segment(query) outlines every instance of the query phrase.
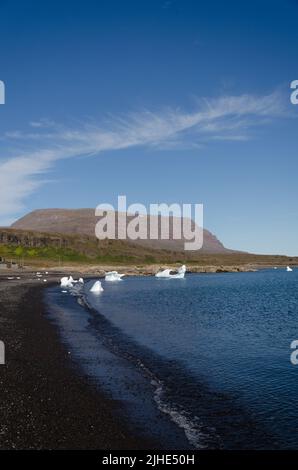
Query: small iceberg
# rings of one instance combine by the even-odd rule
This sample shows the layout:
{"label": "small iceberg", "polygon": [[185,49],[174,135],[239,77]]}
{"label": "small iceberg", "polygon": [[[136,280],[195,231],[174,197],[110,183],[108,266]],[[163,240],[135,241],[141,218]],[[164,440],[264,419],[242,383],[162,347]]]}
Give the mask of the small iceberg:
{"label": "small iceberg", "polygon": [[286,269],[287,272],[292,272],[293,270],[291,267],[287,266]]}
{"label": "small iceberg", "polygon": [[60,281],[60,286],[63,287],[73,287],[74,284],[84,284],[84,282],[83,278],[79,278],[79,280],[76,280],[71,276],[67,277],[62,277]]}
{"label": "small iceberg", "polygon": [[68,277],[62,277],[60,281],[60,286],[65,288],[68,287],[73,287],[73,279],[71,275],[68,279]]}
{"label": "small iceberg", "polygon": [[90,290],[90,292],[97,294],[103,291],[105,289],[103,289],[100,281],[96,281],[93,285]]}
{"label": "small iceberg", "polygon": [[107,272],[105,276],[105,280],[110,282],[119,281],[121,280],[124,275],[125,274],[120,274],[116,271],[110,271],[112,272]]}
{"label": "small iceberg", "polygon": [[186,266],[184,265],[183,265],[176,271],[174,271],[170,269],[168,269],[161,271],[156,274],[155,273],[155,277],[160,278],[164,278],[171,279],[169,278],[176,279],[181,279],[185,277],[186,270]]}

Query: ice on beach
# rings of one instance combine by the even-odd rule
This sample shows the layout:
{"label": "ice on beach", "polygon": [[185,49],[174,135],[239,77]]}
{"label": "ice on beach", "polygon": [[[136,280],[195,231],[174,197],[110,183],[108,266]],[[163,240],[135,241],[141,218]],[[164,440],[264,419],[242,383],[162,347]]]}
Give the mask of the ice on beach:
{"label": "ice on beach", "polygon": [[179,279],[184,278],[186,270],[186,266],[184,265],[183,265],[176,271],[178,272],[172,272],[174,271],[170,269],[166,269],[155,274],[155,277],[160,278],[165,278],[169,279],[170,278],[175,279]]}
{"label": "ice on beach", "polygon": [[13,278],[15,277],[9,277],[6,279],[11,280],[15,279]]}
{"label": "ice on beach", "polygon": [[73,284],[84,284],[84,282],[83,278],[79,278],[79,280],[74,280],[72,276],[67,277],[67,276],[60,278],[60,286],[63,287],[67,288],[71,288],[75,285]]}
{"label": "ice on beach", "polygon": [[116,271],[110,271],[112,272],[107,272],[105,276],[105,280],[111,282],[115,281],[119,281],[123,279],[121,279],[124,275],[125,274],[120,274]]}
{"label": "ice on beach", "polygon": [[47,279],[44,279],[43,282],[47,282]]}
{"label": "ice on beach", "polygon": [[63,287],[72,287],[73,285],[73,279],[71,275],[68,279],[68,277],[62,277],[60,281],[60,286]]}
{"label": "ice on beach", "polygon": [[68,282],[68,277],[62,277],[60,280],[60,284],[61,286],[65,286]]}
{"label": "ice on beach", "polygon": [[93,285],[90,290],[90,292],[95,293],[96,293],[96,294],[101,292],[105,289],[103,289],[100,281],[96,281]]}

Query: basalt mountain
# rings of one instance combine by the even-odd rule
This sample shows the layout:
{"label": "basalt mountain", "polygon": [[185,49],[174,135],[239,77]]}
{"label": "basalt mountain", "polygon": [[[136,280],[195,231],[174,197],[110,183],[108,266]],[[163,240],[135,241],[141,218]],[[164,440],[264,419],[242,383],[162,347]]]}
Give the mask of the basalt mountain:
{"label": "basalt mountain", "polygon": [[[94,209],[42,209],[31,212],[21,218],[11,225],[12,229],[42,232],[49,233],[58,233],[67,235],[95,237],[95,229],[96,223],[100,220],[95,215]],[[156,240],[134,240],[132,244],[142,246],[148,249],[158,250],[183,251],[185,239],[177,240],[172,237],[172,229],[176,219],[169,216],[168,220],[170,231],[170,236],[168,240],[164,240],[160,238]],[[199,253],[222,254],[227,254],[233,252],[224,247],[216,236],[206,229],[203,229],[203,246]],[[166,222],[165,217],[159,217],[159,223]],[[134,217],[130,215],[127,215],[127,224]],[[150,216],[147,216],[148,228],[150,223]],[[117,211],[115,214],[117,221]],[[127,239],[126,243],[131,243]]]}

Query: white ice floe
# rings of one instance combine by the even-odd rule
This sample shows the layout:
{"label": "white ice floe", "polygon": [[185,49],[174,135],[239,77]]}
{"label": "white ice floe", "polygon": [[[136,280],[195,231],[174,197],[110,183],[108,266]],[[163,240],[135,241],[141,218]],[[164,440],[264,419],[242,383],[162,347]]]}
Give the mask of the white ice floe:
{"label": "white ice floe", "polygon": [[74,280],[72,276],[67,277],[66,275],[66,277],[62,277],[60,281],[60,285],[61,287],[65,287],[70,288],[74,286],[74,284],[84,284],[84,282],[83,278],[79,278],[79,280]]}
{"label": "white ice floe", "polygon": [[63,287],[67,285],[69,280],[68,277],[63,277],[60,279],[60,283],[61,287]]}
{"label": "white ice floe", "polygon": [[97,294],[103,291],[105,289],[103,289],[100,281],[96,281],[93,285],[90,290],[90,292]]}
{"label": "white ice floe", "polygon": [[176,272],[170,269],[166,269],[157,273],[155,276],[155,277],[160,278],[165,278],[169,279],[170,278],[175,279],[179,279],[184,278],[186,270],[186,266],[184,265],[182,265]]}
{"label": "white ice floe", "polygon": [[7,277],[8,280],[13,280],[15,278],[13,277]]}
{"label": "white ice floe", "polygon": [[43,282],[47,282],[47,279],[44,279]]}
{"label": "white ice floe", "polygon": [[287,266],[286,269],[287,272],[292,272],[293,270],[291,267]]}
{"label": "white ice floe", "polygon": [[73,287],[73,279],[71,275],[68,279],[68,277],[62,277],[60,281],[60,286],[63,287]]}
{"label": "white ice floe", "polygon": [[120,281],[124,274],[120,274],[116,271],[110,271],[112,272],[107,272],[105,276],[105,280],[110,282],[113,281]]}

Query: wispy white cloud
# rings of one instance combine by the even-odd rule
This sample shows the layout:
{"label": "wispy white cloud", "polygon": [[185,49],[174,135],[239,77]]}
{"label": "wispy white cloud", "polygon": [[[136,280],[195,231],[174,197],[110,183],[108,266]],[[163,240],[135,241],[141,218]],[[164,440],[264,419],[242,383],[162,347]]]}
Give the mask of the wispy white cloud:
{"label": "wispy white cloud", "polygon": [[50,168],[50,162],[46,160],[45,155],[42,153],[34,154],[33,152],[31,156],[21,156],[10,159],[0,163],[0,176],[1,174],[0,197],[1,202],[0,209],[0,225],[6,225],[11,221],[11,217],[19,211],[23,206],[23,202],[26,197],[33,192],[35,192],[42,182],[36,176]]}
{"label": "wispy white cloud", "polygon": [[9,154],[12,155],[12,148],[16,146],[26,149],[10,157],[0,157],[0,173],[1,177],[0,194],[1,201],[0,212],[0,224],[5,222],[22,210],[27,196],[35,192],[43,182],[44,174],[50,170],[58,160],[98,154],[102,152],[119,150],[139,146],[149,146],[162,149],[194,147],[198,148],[214,140],[230,141],[245,140],[249,138],[251,129],[257,126],[267,124],[271,120],[285,115],[281,97],[278,92],[263,96],[242,95],[238,96],[226,96],[211,100],[201,99],[196,104],[196,109],[190,112],[169,108],[154,112],[146,110],[108,117],[99,124],[92,122],[68,128],[46,119],[29,123],[33,131],[23,132],[14,130],[5,134],[1,139],[9,150]]}

